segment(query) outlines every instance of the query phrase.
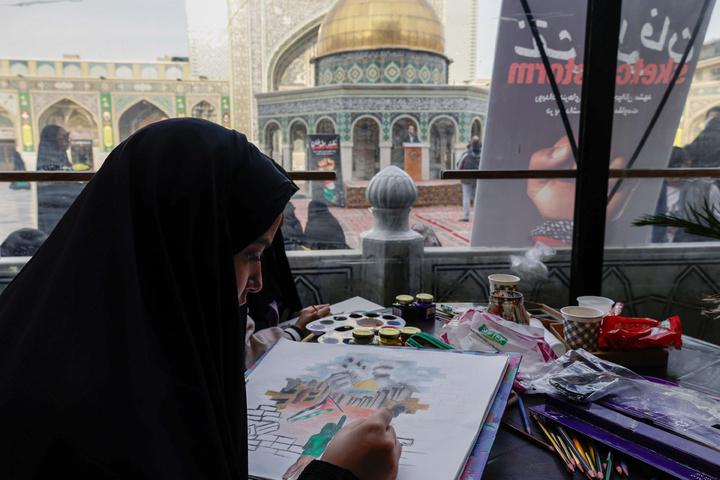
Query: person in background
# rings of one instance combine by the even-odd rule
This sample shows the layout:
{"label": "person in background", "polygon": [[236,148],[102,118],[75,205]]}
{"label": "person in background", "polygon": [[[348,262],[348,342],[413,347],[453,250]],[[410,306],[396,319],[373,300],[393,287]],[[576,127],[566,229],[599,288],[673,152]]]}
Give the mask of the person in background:
{"label": "person in background", "polygon": [[419,143],[419,139],[416,133],[415,132],[415,126],[411,124],[408,127],[406,132],[403,137],[403,143]]}
{"label": "person in background", "polygon": [[423,235],[424,241],[424,246],[429,247],[438,247],[442,245],[436,234],[433,229],[429,225],[417,223],[412,225],[411,229]]}
{"label": "person in background", "polygon": [[330,211],[328,206],[325,202],[318,200],[311,200],[308,206],[308,219],[305,228],[305,243],[307,247],[313,250],[350,249],[346,242],[344,232],[340,224]]}
{"label": "person in background", "polygon": [[[699,210],[706,199],[710,205],[720,205],[720,189],[711,179],[703,178],[688,179],[677,177],[664,179],[659,196],[655,213],[684,217],[688,207],[692,206]],[[654,226],[652,230],[652,243],[668,243],[691,242],[714,241],[714,239],[686,233],[682,228]],[[678,147],[674,147],[669,161],[668,168],[689,168],[690,160],[685,149]]]}
{"label": "person in background", "polygon": [[295,214],[296,208],[292,202],[288,202],[284,211],[284,223],[281,229],[284,240],[284,247],[286,251],[299,250],[303,250],[304,234],[302,225]]}
{"label": "person in background", "polygon": [[[248,293],[246,306],[247,312],[245,367],[249,368],[274,344],[283,337],[296,341],[300,341],[311,333],[306,328],[308,323],[330,315],[330,306],[326,304],[307,307],[303,309],[285,251],[281,224],[271,245],[263,251],[262,266],[263,289],[258,292]],[[298,317],[295,324],[282,328],[278,325],[293,317]]]}
{"label": "person in background", "polygon": [[[15,149],[13,157],[13,171],[26,171],[26,166],[19,152]],[[10,182],[9,188],[17,190],[18,189],[31,189],[30,182],[24,181],[22,182]]]}
{"label": "person in background", "polygon": [[[284,206],[297,189],[284,171],[268,159],[240,133],[204,120],[185,118],[157,122],[139,130],[114,149],[40,249],[0,295],[0,479],[54,478],[59,471],[71,478],[101,478],[248,479],[247,422],[244,375],[244,336],[246,317],[241,308],[249,293],[262,290],[261,257],[280,225]],[[313,460],[301,474],[300,479],[391,480],[397,477],[401,447],[390,424],[393,414],[385,407],[371,417],[343,428],[329,444],[321,460]]]}
{"label": "person in background", "polygon": [[[458,163],[458,170],[478,170],[480,163],[481,151],[482,145],[478,136],[474,136],[471,140],[468,150],[462,155]],[[459,221],[468,222],[470,218],[470,211],[472,199],[474,200],[477,183],[477,179],[462,179],[461,184],[462,190],[463,218]]]}
{"label": "person in background", "polygon": [[40,230],[29,228],[23,228],[14,231],[6,238],[0,246],[0,257],[33,256],[44,242],[48,236]]}
{"label": "person in background", "polygon": [[704,128],[698,135],[693,142],[685,147],[685,152],[689,161],[689,165],[693,168],[713,168],[720,167],[720,107],[716,106],[707,111],[704,123]]}
{"label": "person in background", "polygon": [[[84,187],[84,183],[72,182],[39,182],[37,186],[38,208],[38,229],[49,235]],[[68,131],[59,125],[47,125],[42,131],[38,147],[37,164],[37,171],[73,171],[72,166],[66,152],[70,143]]]}

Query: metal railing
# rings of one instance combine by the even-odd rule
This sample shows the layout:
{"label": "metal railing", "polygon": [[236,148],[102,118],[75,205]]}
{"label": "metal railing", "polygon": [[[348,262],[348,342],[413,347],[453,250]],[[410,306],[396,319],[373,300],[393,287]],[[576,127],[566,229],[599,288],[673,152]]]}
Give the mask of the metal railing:
{"label": "metal railing", "polygon": [[[0,172],[0,182],[64,182],[89,181],[97,171],[70,172],[46,171],[13,171],[11,172]],[[336,179],[336,172],[332,171],[289,171],[288,173],[291,179],[295,181],[324,181]]]}

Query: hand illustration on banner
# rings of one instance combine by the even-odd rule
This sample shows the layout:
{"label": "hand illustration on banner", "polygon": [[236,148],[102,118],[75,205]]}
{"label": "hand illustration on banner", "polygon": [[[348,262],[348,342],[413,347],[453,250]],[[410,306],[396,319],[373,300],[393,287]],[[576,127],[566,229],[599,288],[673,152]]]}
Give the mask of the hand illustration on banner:
{"label": "hand illustration on banner", "polygon": [[[575,179],[561,178],[557,179],[527,179],[527,194],[545,221],[542,225],[534,230],[531,236],[536,237],[545,237],[544,243],[548,243],[545,239],[556,240],[551,244],[571,243],[572,235],[572,224],[574,215]],[[564,136],[551,147],[539,150],[531,155],[529,166],[529,170],[558,169],[577,169],[568,137]],[[612,217],[615,212],[620,206],[624,195],[620,190],[614,196],[608,206],[608,217]],[[615,157],[610,164],[611,169],[623,168],[626,162],[624,157]],[[617,179],[609,181],[608,192],[612,189]]]}

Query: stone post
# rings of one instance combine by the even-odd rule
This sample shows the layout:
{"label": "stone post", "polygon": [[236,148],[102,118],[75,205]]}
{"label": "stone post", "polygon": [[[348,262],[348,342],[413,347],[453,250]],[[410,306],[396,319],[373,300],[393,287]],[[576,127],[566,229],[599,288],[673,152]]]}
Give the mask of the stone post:
{"label": "stone post", "polygon": [[282,164],[286,171],[292,171],[292,152],[290,144],[282,144]]}
{"label": "stone post", "polygon": [[367,187],[366,198],[371,205],[374,218],[374,225],[372,231],[362,234],[361,245],[364,262],[362,279],[365,284],[364,294],[368,299],[387,307],[391,306],[396,296],[400,294],[414,295],[420,292],[424,254],[424,240],[422,235],[409,228],[409,214],[413,203],[418,199],[418,189],[409,174],[395,166],[389,166],[374,176]]}

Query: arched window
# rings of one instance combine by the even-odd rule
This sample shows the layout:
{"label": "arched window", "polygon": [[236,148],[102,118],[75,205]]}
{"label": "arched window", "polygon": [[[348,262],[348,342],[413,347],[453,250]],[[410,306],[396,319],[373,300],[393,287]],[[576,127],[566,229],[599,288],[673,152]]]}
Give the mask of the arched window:
{"label": "arched window", "polygon": [[216,110],[214,106],[208,102],[203,100],[193,107],[192,112],[192,117],[205,119],[211,121],[216,122],[217,120]]}
{"label": "arched window", "polygon": [[145,126],[155,122],[167,119],[168,117],[163,111],[151,103],[145,100],[141,100],[123,113],[119,119],[118,126],[119,127],[120,141],[123,141],[136,131]]}
{"label": "arched window", "polygon": [[370,118],[362,118],[355,123],[353,130],[352,176],[353,180],[370,180],[373,176],[379,172],[379,127],[378,122]]}
{"label": "arched window", "polygon": [[453,161],[453,148],[456,136],[456,131],[454,123],[449,118],[441,117],[433,122],[430,129],[430,151],[429,168],[430,172],[429,179],[431,180],[440,178],[440,171],[454,168]]}

